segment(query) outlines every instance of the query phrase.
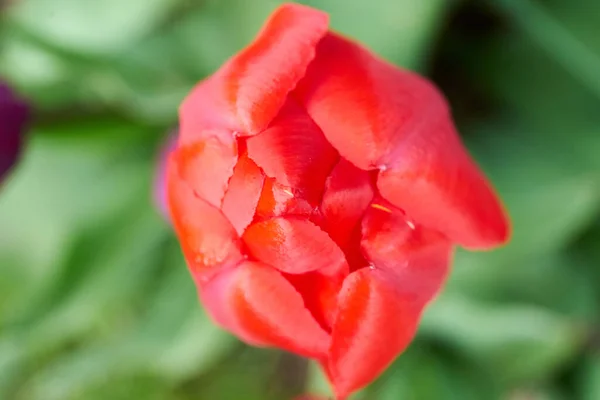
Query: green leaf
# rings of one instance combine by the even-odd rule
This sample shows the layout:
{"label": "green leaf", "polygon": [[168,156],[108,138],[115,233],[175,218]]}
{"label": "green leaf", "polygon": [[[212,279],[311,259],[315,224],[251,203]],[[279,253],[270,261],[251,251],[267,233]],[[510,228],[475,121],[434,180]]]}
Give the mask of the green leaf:
{"label": "green leaf", "polygon": [[537,385],[533,385],[534,387],[517,388],[508,393],[506,398],[509,400],[571,400],[572,398],[557,387],[546,387],[548,386],[540,387]]}
{"label": "green leaf", "polygon": [[[200,310],[193,285],[177,248],[172,247],[171,256],[166,259],[168,275],[159,280],[159,288],[143,299],[143,307],[148,310],[146,315],[129,317],[131,321],[120,327],[111,326],[108,338],[100,336],[80,349],[55,358],[47,365],[37,371],[35,375],[26,385],[32,399],[65,399],[99,387],[103,393],[112,381],[140,374],[150,374],[169,384],[178,383],[204,373],[229,352],[237,342],[234,338],[217,328]],[[121,292],[115,282],[121,279],[125,282],[141,281],[143,275],[149,276],[146,265],[152,264],[139,260],[141,270],[124,272],[122,263],[112,263],[120,277],[112,275],[110,292],[102,285],[103,279],[93,274],[89,281],[100,287],[91,289],[84,283],[79,285],[77,292],[85,291],[88,298],[82,299],[76,292],[66,306],[57,310],[40,326],[35,327],[36,334],[29,335],[36,348],[42,345],[51,345],[50,340],[64,340],[76,333],[81,335],[81,328],[90,326],[91,321],[114,319],[104,311],[113,309],[112,302],[132,304],[121,296],[131,298],[137,291],[135,286],[129,285],[126,291]],[[83,314],[74,312],[83,308],[87,311]],[[95,290],[98,296],[89,293]],[[175,254],[177,262],[173,265]],[[147,249],[145,253],[152,255]],[[128,307],[120,307],[126,311]]]}
{"label": "green leaf", "polygon": [[332,389],[330,384],[325,374],[320,366],[317,362],[310,362],[308,369],[307,382],[305,392],[310,394],[326,396],[332,396]]}
{"label": "green leaf", "polygon": [[454,273],[451,275],[450,282],[446,290],[452,292],[467,293],[477,298],[495,302],[517,302],[541,306],[569,317],[587,320],[598,314],[597,288],[591,272],[587,271],[584,263],[565,253],[550,252],[545,254],[534,254],[530,257],[522,258],[519,263],[505,264],[486,262],[486,259],[493,258],[493,253],[487,256],[460,251],[456,258]]}
{"label": "green leaf", "polygon": [[20,378],[24,369],[25,350],[19,346],[19,342],[15,337],[7,336],[0,337],[0,371],[2,372],[0,375],[0,398],[10,398],[11,390],[12,392],[14,382]]}
{"label": "green leaf", "polygon": [[215,325],[213,321],[200,309],[198,303],[191,306],[196,308],[191,317],[173,337],[163,347],[155,349],[156,357],[152,362],[153,368],[170,381],[179,382],[210,370],[239,344],[238,340]]}
{"label": "green leaf", "polygon": [[[455,258],[455,266],[449,282],[449,289],[491,300],[511,301],[520,300],[550,306],[557,310],[575,315],[585,315],[591,311],[590,301],[593,291],[586,277],[571,267],[572,261],[562,256],[561,252],[590,226],[595,217],[600,213],[600,175],[584,163],[578,163],[573,155],[557,153],[546,144],[530,137],[528,131],[514,124],[489,121],[487,127],[471,127],[469,141],[471,149],[497,188],[508,209],[513,226],[513,236],[507,246],[491,252],[472,252],[458,251]],[[581,287],[576,296],[568,296],[570,285]],[[566,294],[560,297],[556,292]],[[577,305],[568,300],[578,301]]]}
{"label": "green leaf", "polygon": [[[533,0],[499,0],[494,3],[510,16],[517,26],[523,30],[538,47],[542,49],[585,87],[591,90],[600,100],[600,76],[598,72],[600,65],[600,53],[593,50],[600,50],[595,39],[599,32],[597,25],[600,20],[596,13],[589,13],[588,11],[592,4],[569,7],[569,12],[572,16],[574,11],[578,14],[575,26],[584,26],[584,30],[575,28],[584,35],[576,35],[559,19],[564,13],[564,6],[559,5],[556,14],[559,18],[553,17],[546,7]],[[584,38],[589,34],[589,40],[590,46],[579,38]],[[592,26],[595,30],[589,30]]]}
{"label": "green leaf", "polygon": [[237,400],[241,399],[248,400],[281,400],[280,396],[272,389],[278,378],[276,369],[279,356],[279,352],[274,350],[251,348],[244,346],[239,348],[220,366],[212,370],[211,374],[198,379],[188,386],[189,392],[198,398],[203,399]]}
{"label": "green leaf", "polygon": [[499,398],[499,392],[493,377],[458,358],[450,358],[443,354],[430,348],[427,344],[418,340],[413,342],[410,346],[375,383],[365,390],[363,398],[367,400],[393,400],[398,399],[409,400],[432,399],[457,400],[474,400]]}
{"label": "green leaf", "polygon": [[578,382],[579,386],[577,391],[579,394],[581,400],[595,400],[600,398],[600,355],[597,350],[585,358],[582,364],[583,371],[579,376]]}
{"label": "green leaf", "polygon": [[446,342],[478,362],[489,367],[504,382],[519,382],[542,378],[571,359],[580,349],[584,339],[584,331],[575,322],[542,308],[525,304],[499,305],[478,303],[464,296],[454,293],[446,292],[433,303],[426,312],[422,321],[421,332],[425,336]]}
{"label": "green leaf", "polygon": [[432,42],[438,32],[440,23],[453,4],[453,1],[437,0],[414,1],[410,0],[387,0],[378,2],[376,7],[368,1],[356,2],[349,6],[346,0],[304,0],[305,4],[320,8],[330,13],[332,28],[363,43],[380,56],[407,67],[420,68],[429,54]]}
{"label": "green leaf", "polygon": [[[56,129],[63,132],[67,129],[77,130],[80,135],[60,138],[53,136],[52,130],[35,130],[23,158],[9,181],[5,183],[0,200],[0,252],[0,269],[11,276],[10,295],[0,307],[0,322],[24,313],[26,309],[53,280],[56,270],[68,254],[75,232],[80,229],[101,223],[143,196],[143,200],[150,206],[147,195],[149,188],[149,164],[137,161],[123,159],[124,149],[119,147],[119,143],[125,144],[128,136],[139,132],[139,127],[111,123],[107,121],[89,121],[88,125],[73,125]],[[119,140],[113,140],[113,135],[121,135]]]}
{"label": "green leaf", "polygon": [[83,54],[107,55],[116,53],[123,50],[149,32],[164,20],[170,10],[177,5],[178,0],[130,0],[126,2],[118,0],[21,0],[10,9],[9,16],[10,20],[24,30],[40,39],[54,46]]}
{"label": "green leaf", "polygon": [[225,2],[218,0],[205,0],[201,7],[191,10],[178,21],[168,32],[170,43],[170,47],[167,51],[171,59],[181,68],[185,71],[192,81],[196,81],[214,72],[228,59],[250,43],[258,32],[267,17],[281,1],[275,0],[255,0],[250,8],[245,0],[229,0]]}
{"label": "green leaf", "polygon": [[74,80],[81,78],[81,74],[77,66],[67,62],[51,52],[15,34],[0,36],[0,74],[18,88],[20,92],[35,100],[37,106],[55,106],[71,102],[78,98],[81,93],[81,89]]}
{"label": "green leaf", "polygon": [[202,309],[193,280],[189,273],[177,243],[172,243],[164,263],[168,272],[167,277],[162,277],[160,286],[148,303],[151,303],[147,315],[143,317],[136,329],[128,340],[132,343],[147,343],[144,353],[148,359],[146,364],[170,382],[180,382],[205,372],[234,348],[239,343],[237,339],[217,326]]}

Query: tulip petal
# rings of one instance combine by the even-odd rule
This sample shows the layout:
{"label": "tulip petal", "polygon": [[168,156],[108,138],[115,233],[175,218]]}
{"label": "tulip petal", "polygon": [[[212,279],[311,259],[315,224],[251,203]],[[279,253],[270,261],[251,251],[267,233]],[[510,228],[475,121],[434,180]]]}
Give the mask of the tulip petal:
{"label": "tulip petal", "polygon": [[178,165],[180,175],[188,184],[195,194],[215,207],[220,208],[229,180],[232,176],[237,159],[237,145],[235,139],[229,135],[225,135],[220,131],[213,131],[215,134],[187,144],[179,146],[173,155]]}
{"label": "tulip petal", "polygon": [[243,236],[243,240],[250,254],[257,259],[283,272],[294,274],[300,274],[317,270],[348,271],[348,265],[342,251],[325,232],[308,220],[291,217],[276,217],[264,221],[252,224],[246,230]]}
{"label": "tulip petal", "polygon": [[353,392],[365,386],[381,374],[390,363],[406,348],[415,335],[418,321],[420,317],[420,310],[416,309],[396,290],[393,276],[384,271],[365,268],[350,274],[346,279],[339,296],[339,310],[333,329],[328,364],[323,365],[331,379],[338,398],[344,398]]}
{"label": "tulip petal", "polygon": [[401,211],[379,199],[373,202],[373,206],[368,209],[362,222],[362,237],[361,246],[365,255],[377,269],[382,269],[394,275],[397,280],[397,289],[417,307],[426,305],[438,292],[444,283],[449,273],[452,245],[450,241],[440,233],[430,230],[419,225],[415,225],[403,215]]}
{"label": "tulip petal", "polygon": [[260,196],[263,188],[264,180],[264,175],[258,166],[245,154],[243,154],[236,165],[223,200],[222,211],[236,229],[237,233],[241,236],[254,217]]}
{"label": "tulip petal", "polygon": [[[463,151],[450,122],[441,120],[436,124],[432,124],[419,135],[414,135],[397,152],[398,161],[379,174],[377,185],[383,197],[406,212],[411,218],[428,227],[442,232],[455,242],[467,248],[476,249],[488,249],[505,242],[509,235],[509,227],[506,215],[493,190],[476,166]],[[435,145],[436,138],[445,138],[441,144]]]}
{"label": "tulip petal", "polygon": [[379,169],[383,171],[378,186],[384,197],[418,221],[449,236],[453,240],[470,248],[486,248],[504,242],[508,235],[507,223],[503,212],[493,192],[462,146],[452,123],[447,105],[443,97],[429,82],[413,73],[397,68],[379,59],[359,45],[330,33],[318,44],[316,57],[294,93],[340,155],[362,169]]}
{"label": "tulip petal", "polygon": [[229,107],[223,94],[221,79],[221,74],[218,72],[197,84],[181,104],[179,108],[179,143],[183,145],[201,140],[210,135],[210,129],[218,129],[229,137],[234,137],[242,128],[236,120],[236,116],[229,112]]}
{"label": "tulip petal", "polygon": [[358,245],[360,238],[360,220],[368,207],[374,195],[371,179],[368,172],[361,170],[342,158],[336,166],[327,180],[321,206],[323,217],[323,228],[345,253],[353,269],[366,266]]}
{"label": "tulip petal", "polygon": [[338,159],[337,153],[326,139],[319,128],[299,105],[292,100],[288,100],[278,115],[264,132],[247,139],[248,156],[258,164],[268,177],[275,178],[277,182],[285,186],[298,190],[301,197],[316,205],[320,201],[325,181]]}
{"label": "tulip petal", "polygon": [[277,114],[285,102],[287,96],[304,74],[306,69],[315,56],[316,45],[326,33],[328,28],[328,16],[323,11],[292,3],[282,5],[269,18],[253,43],[234,57],[224,67],[225,72],[223,82],[226,82],[226,97],[233,106],[236,114],[248,134],[255,134],[265,129]]}
{"label": "tulip petal", "polygon": [[331,330],[337,314],[337,298],[343,284],[344,280],[348,274],[348,270],[341,270],[334,267],[316,271],[300,274],[286,274],[285,276],[288,280],[301,295],[304,301],[305,306],[311,313],[315,319],[327,332],[331,332]]}
{"label": "tulip petal", "polygon": [[207,284],[201,286],[200,295],[203,303],[213,318],[221,325],[247,342],[254,345],[279,347],[302,355],[321,359],[325,356],[331,338],[317,323],[306,308],[300,295],[279,272],[261,263],[245,261],[238,267],[225,271]]}
{"label": "tulip petal", "polygon": [[340,153],[345,158],[358,167],[365,170],[377,168],[387,161],[386,157],[394,150],[397,145],[415,130],[421,124],[431,118],[440,115],[447,116],[447,108],[443,99],[432,86],[423,78],[385,62],[361,46],[330,32],[317,46],[317,56],[307,70],[305,77],[294,91],[294,95],[305,107],[308,113],[322,130],[329,141]]}
{"label": "tulip petal", "polygon": [[208,280],[223,267],[238,264],[243,258],[241,251],[241,243],[234,228],[221,212],[221,211],[196,195],[179,174],[173,157],[170,157],[167,169],[168,201],[174,227],[180,242],[189,267],[192,274],[201,281]]}
{"label": "tulip petal", "polygon": [[258,221],[278,216],[290,215],[299,216],[303,216],[310,217],[315,211],[315,207],[291,188],[278,183],[274,178],[266,178],[264,184],[256,210],[256,217]]}
{"label": "tulip petal", "polygon": [[328,27],[328,16],[324,12],[297,4],[284,4],[273,13],[251,44],[227,62],[213,77],[197,86],[180,107],[180,119],[183,135],[198,135],[203,129],[219,127],[249,135],[256,134],[264,130],[277,114],[285,102],[288,94],[302,77],[307,67],[315,55],[315,48],[320,39],[326,34]]}

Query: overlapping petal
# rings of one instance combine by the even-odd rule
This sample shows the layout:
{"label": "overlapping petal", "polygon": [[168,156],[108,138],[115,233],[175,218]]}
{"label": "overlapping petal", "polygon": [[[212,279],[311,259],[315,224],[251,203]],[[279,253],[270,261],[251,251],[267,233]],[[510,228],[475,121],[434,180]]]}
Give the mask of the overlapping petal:
{"label": "overlapping petal", "polygon": [[453,245],[446,237],[439,233],[415,224],[407,218],[401,211],[386,203],[381,199],[376,199],[372,205],[367,211],[362,222],[362,234],[361,247],[365,255],[377,269],[382,269],[396,277],[396,290],[417,307],[424,307],[438,292],[448,276]]}
{"label": "overlapping petal", "polygon": [[284,272],[294,274],[300,274],[318,270],[329,269],[336,271],[348,271],[348,266],[344,255],[341,250],[324,231],[310,221],[294,217],[275,217],[249,226],[243,236],[244,243],[253,257]]}
{"label": "overlapping petal", "polygon": [[238,156],[237,143],[233,138],[220,130],[213,130],[206,133],[206,137],[179,147],[172,154],[173,160],[177,163],[179,174],[186,182],[196,195],[215,207],[220,208],[231,177],[232,177]]}
{"label": "overlapping petal", "polygon": [[333,329],[328,361],[324,366],[332,382],[338,397],[343,398],[372,381],[406,348],[414,336],[420,316],[420,310],[415,308],[396,288],[394,276],[382,270],[365,268],[352,273],[345,281],[339,296],[338,313]]}
{"label": "overlapping petal", "polygon": [[264,171],[266,175],[274,179],[280,184],[291,188],[298,192],[301,197],[317,205],[322,195],[324,182],[338,159],[338,154],[325,138],[319,128],[299,105],[294,100],[288,100],[278,115],[264,132],[252,137],[247,140],[248,154]]}
{"label": "overlapping petal", "polygon": [[302,197],[298,191],[290,187],[280,184],[273,178],[266,178],[257,207],[256,216],[257,220],[262,220],[277,216],[288,215],[301,216],[310,217],[315,211],[315,206],[310,204],[309,201]]}
{"label": "overlapping petal", "polygon": [[200,293],[202,300],[213,317],[224,327],[251,344],[278,347],[313,358],[324,359],[329,345],[330,337],[317,323],[305,307],[301,296],[281,274],[268,266],[258,262],[244,261],[238,267],[225,271],[219,276],[202,286]]}
{"label": "overlapping petal", "polygon": [[487,248],[504,242],[508,234],[505,215],[492,190],[465,151],[454,129],[445,100],[431,84],[419,76],[386,63],[355,43],[330,33],[319,44],[316,57],[295,92],[313,119],[321,128],[327,138],[343,157],[362,169],[382,169],[378,186],[385,198],[424,224],[441,231],[460,244],[474,248]]}
{"label": "overlapping petal", "polygon": [[172,221],[178,236],[189,267],[193,275],[200,281],[208,280],[224,266],[237,265],[243,258],[241,251],[241,242],[234,228],[220,210],[197,196],[194,192],[181,177],[175,159],[171,156],[167,169],[168,201],[172,217]]}
{"label": "overlapping petal", "polygon": [[326,34],[328,27],[328,15],[318,10],[297,4],[284,4],[275,11],[251,44],[231,59],[213,76],[196,87],[183,103],[180,109],[180,123],[184,139],[198,135],[208,127],[213,128],[220,127],[245,135],[257,134],[266,128],[284,104],[288,94],[303,76],[306,69],[315,56],[315,48],[320,39]]}
{"label": "overlapping petal", "polygon": [[346,160],[342,158],[335,167],[327,180],[320,208],[323,215],[323,228],[329,235],[344,251],[352,266],[366,266],[367,264],[360,253],[360,249],[356,244],[360,237],[360,221],[365,211],[368,207],[374,195],[374,191],[369,173],[356,167]]}
{"label": "overlapping petal", "polygon": [[327,332],[331,332],[332,327],[338,311],[337,306],[337,298],[344,281],[348,274],[348,270],[337,268],[333,266],[327,268],[302,274],[288,274],[285,276],[301,295],[304,301],[305,306],[311,313],[315,319]]}
{"label": "overlapping petal", "polygon": [[410,217],[426,226],[443,232],[453,241],[465,247],[475,249],[489,249],[507,241],[510,229],[503,208],[490,185],[474,163],[464,151],[451,122],[446,119],[440,119],[422,127],[418,134],[413,135],[401,146],[396,149],[396,160],[388,168],[380,173],[377,185],[381,194],[388,200],[404,210]]}
{"label": "overlapping petal", "polygon": [[223,213],[229,220],[235,228],[238,234],[242,235],[247,226],[249,225],[254,217],[264,184],[265,178],[263,173],[260,169],[246,154],[242,154],[239,158],[227,187],[222,203],[222,209]]}
{"label": "overlapping petal", "polygon": [[417,127],[433,117],[443,114],[447,115],[447,108],[442,98],[428,82],[414,74],[400,69],[379,59],[366,49],[336,34],[330,33],[322,39],[317,48],[317,57],[307,70],[305,77],[299,84],[294,93],[305,106],[309,114],[321,128],[327,138],[342,156],[358,167],[365,170],[376,168],[390,161],[391,156],[398,143],[414,132]]}

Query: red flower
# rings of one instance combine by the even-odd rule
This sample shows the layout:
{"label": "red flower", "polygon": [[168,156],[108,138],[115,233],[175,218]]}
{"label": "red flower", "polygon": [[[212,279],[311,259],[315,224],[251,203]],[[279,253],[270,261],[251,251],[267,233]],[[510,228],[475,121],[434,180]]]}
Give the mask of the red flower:
{"label": "red flower", "polygon": [[453,244],[473,249],[488,249],[508,240],[507,219],[490,186],[461,145],[444,99],[427,80],[384,62],[359,45],[329,31],[327,14],[304,6],[287,3],[275,11],[252,44],[224,64],[214,75],[199,84],[181,106],[179,142],[169,161],[168,194],[173,223],[204,305],[217,323],[251,345],[279,347],[320,361],[340,399],[373,381],[413,339],[423,308],[437,294],[447,275]]}

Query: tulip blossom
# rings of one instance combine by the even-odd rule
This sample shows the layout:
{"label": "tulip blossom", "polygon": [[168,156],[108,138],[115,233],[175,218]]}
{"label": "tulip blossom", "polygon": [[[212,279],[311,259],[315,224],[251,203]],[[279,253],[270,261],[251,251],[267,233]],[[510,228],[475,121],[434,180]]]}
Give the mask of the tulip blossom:
{"label": "tulip blossom", "polygon": [[410,344],[424,309],[439,291],[448,274],[453,248],[458,245],[471,249],[488,249],[506,242],[509,232],[506,216],[492,188],[462,146],[445,101],[436,88],[424,78],[383,61],[361,45],[328,30],[328,16],[321,11],[296,4],[284,4],[271,15],[253,43],[227,61],[218,71],[195,87],[180,107],[180,128],[177,144],[170,156],[167,169],[167,192],[172,222],[204,306],[215,322],[250,345],[278,347],[316,360],[322,366],[339,400],[370,383]]}
{"label": "tulip blossom", "polygon": [[3,181],[9,171],[17,160],[21,146],[22,140],[22,136],[28,117],[29,112],[25,103],[16,97],[9,87],[0,82],[0,183]]}

